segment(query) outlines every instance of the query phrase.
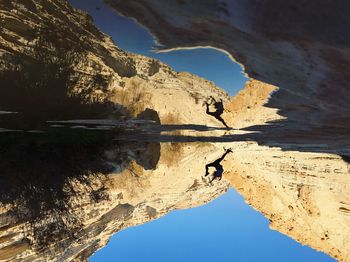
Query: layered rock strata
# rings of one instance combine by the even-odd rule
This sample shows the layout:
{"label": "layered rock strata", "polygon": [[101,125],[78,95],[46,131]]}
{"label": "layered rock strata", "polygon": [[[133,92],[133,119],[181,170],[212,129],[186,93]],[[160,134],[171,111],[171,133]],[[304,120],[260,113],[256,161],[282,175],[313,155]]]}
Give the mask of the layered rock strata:
{"label": "layered rock strata", "polygon": [[[281,143],[296,143],[307,144],[307,140],[322,139],[318,143],[327,143],[340,148],[344,143],[349,144],[348,135],[350,126],[349,117],[350,110],[348,97],[350,92],[348,87],[350,59],[350,40],[349,35],[350,19],[347,11],[350,7],[348,2],[342,1],[335,3],[326,0],[318,1],[286,1],[272,0],[263,2],[255,0],[236,0],[232,1],[212,0],[206,1],[194,0],[132,0],[127,2],[115,0],[104,0],[113,8],[124,15],[132,17],[145,26],[152,32],[159,42],[159,49],[164,50],[185,47],[208,46],[221,49],[227,52],[244,67],[245,72],[252,78],[279,88],[269,99],[269,107],[278,109],[280,115],[287,118],[272,129],[268,127],[255,127],[267,136],[260,141],[269,145],[273,137]],[[276,137],[279,132],[286,135]],[[306,138],[299,142],[299,136]],[[292,139],[294,131],[296,136]]]}

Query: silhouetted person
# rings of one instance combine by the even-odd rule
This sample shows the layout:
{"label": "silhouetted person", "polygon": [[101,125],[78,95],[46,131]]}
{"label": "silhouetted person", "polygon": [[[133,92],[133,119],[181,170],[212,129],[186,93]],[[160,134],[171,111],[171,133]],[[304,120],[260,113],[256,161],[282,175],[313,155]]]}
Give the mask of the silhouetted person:
{"label": "silhouetted person", "polygon": [[213,162],[206,165],[205,168],[206,169],[205,176],[208,176],[209,174],[209,167],[213,167],[216,169],[214,173],[213,174],[213,178],[208,182],[210,183],[214,181],[216,179],[221,180],[223,172],[223,167],[220,163],[226,156],[227,154],[232,152],[232,150],[231,149],[227,149],[225,153],[218,159]]}
{"label": "silhouetted person", "polygon": [[[223,102],[221,98],[219,102],[215,100],[211,95],[210,97],[212,100],[210,104],[207,102],[205,102],[206,106],[206,113],[214,117],[218,120],[225,125],[226,128],[230,128],[226,123],[222,117],[220,116],[223,114],[224,110]],[[214,106],[216,110],[217,111],[211,112],[210,113],[209,105],[211,105],[214,101]]]}

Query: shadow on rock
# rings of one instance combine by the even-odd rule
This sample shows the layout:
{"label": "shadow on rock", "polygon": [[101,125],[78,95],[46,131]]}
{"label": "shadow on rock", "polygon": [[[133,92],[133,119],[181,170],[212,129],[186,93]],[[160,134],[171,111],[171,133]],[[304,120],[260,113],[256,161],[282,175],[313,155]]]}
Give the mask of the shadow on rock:
{"label": "shadow on rock", "polygon": [[1,222],[0,228],[28,222],[34,238],[30,241],[33,248],[40,249],[67,238],[76,238],[83,227],[83,223],[80,219],[75,207],[78,202],[97,203],[108,201],[109,197],[108,182],[108,174],[124,170],[134,160],[146,169],[155,169],[159,158],[159,144],[145,142],[125,143],[114,141],[115,132],[60,129],[45,133],[15,133],[1,134],[0,139],[0,202],[2,207]]}

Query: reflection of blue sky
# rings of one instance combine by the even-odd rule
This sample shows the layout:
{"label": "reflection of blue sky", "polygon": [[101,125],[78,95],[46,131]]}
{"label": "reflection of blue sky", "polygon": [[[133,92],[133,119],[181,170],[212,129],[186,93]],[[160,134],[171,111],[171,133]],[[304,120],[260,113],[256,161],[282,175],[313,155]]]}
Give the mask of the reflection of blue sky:
{"label": "reflection of blue sky", "polygon": [[[97,27],[112,37],[118,46],[124,50],[144,55],[158,59],[169,65],[177,71],[186,71],[200,76],[212,81],[229,92],[230,95],[233,95],[243,88],[247,79],[242,75],[240,66],[232,62],[227,55],[219,51],[212,49],[180,50],[164,53],[156,53],[151,51],[154,45],[154,40],[147,30],[136,23],[131,19],[120,16],[110,9],[100,3],[100,0],[70,0],[73,5],[86,11],[92,16]],[[96,10],[97,6],[101,10]]]}
{"label": "reflection of blue sky", "polygon": [[[109,244],[92,257],[90,261],[133,261],[179,262],[196,261],[305,261],[333,261],[329,257],[308,247],[301,245],[276,231],[270,230],[268,226],[268,220],[245,203],[242,197],[231,189],[227,194],[202,207],[187,210],[175,211],[164,217],[140,226],[129,228],[113,236]],[[156,58],[168,64],[176,70],[190,72],[211,80],[221,87],[225,88],[231,95],[242,89],[246,80],[242,75],[240,67],[232,62],[226,55],[218,51],[210,49],[182,50],[159,54],[150,51],[154,44],[153,39],[147,31],[130,19],[122,17],[100,4],[100,0],[69,0],[77,7],[87,11],[92,15],[97,26],[104,32],[112,36],[117,45],[124,50]]]}
{"label": "reflection of blue sky", "polygon": [[226,194],[204,206],[192,209],[175,211],[157,220],[138,226],[126,229],[113,236],[109,244],[90,258],[92,262],[106,261],[141,262],[152,261],[170,262],[207,261],[215,262],[242,261],[333,261],[329,257],[308,247],[304,246],[281,234],[268,228],[268,220],[245,203],[242,197],[232,189]]}

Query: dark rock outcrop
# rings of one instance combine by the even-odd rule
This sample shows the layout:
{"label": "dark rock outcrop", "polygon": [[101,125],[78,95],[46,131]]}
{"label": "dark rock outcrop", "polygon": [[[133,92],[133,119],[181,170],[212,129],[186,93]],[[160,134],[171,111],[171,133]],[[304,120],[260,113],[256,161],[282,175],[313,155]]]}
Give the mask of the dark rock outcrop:
{"label": "dark rock outcrop", "polygon": [[[327,143],[330,147],[343,151],[345,145],[349,145],[350,119],[349,87],[350,71],[350,17],[348,13],[350,3],[346,1],[310,1],[306,0],[294,1],[282,1],[276,0],[262,1],[254,0],[210,1],[192,0],[177,1],[173,0],[133,0],[127,1],[105,0],[105,2],[126,16],[130,16],[149,28],[160,44],[160,49],[202,46],[210,46],[224,50],[231,54],[244,68],[249,77],[278,87],[278,91],[272,94],[267,106],[279,109],[279,114],[286,118],[282,121],[276,122],[274,126],[257,126],[250,129],[263,132],[262,136],[254,138],[260,142],[270,145],[277,141],[280,145],[293,143],[305,146],[311,142],[318,144]],[[313,151],[312,146],[305,150]]]}

